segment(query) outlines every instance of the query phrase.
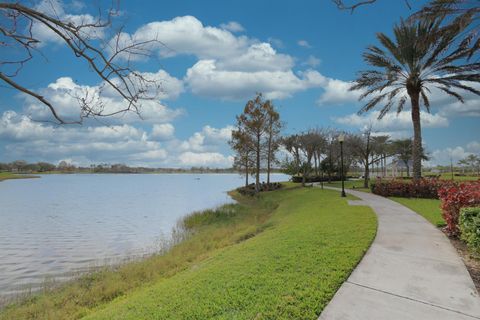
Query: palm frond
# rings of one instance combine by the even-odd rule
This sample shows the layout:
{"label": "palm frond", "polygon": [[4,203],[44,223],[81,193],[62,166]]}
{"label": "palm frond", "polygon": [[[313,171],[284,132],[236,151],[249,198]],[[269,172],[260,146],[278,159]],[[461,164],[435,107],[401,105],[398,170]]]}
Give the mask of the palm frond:
{"label": "palm frond", "polygon": [[428,97],[423,89],[422,89],[420,93],[423,101],[423,103],[428,113],[430,113],[430,102],[428,98]]}
{"label": "palm frond", "polygon": [[455,92],[451,90],[446,87],[436,87],[443,91],[449,95],[454,97],[461,102],[464,103],[464,100],[462,96]]}

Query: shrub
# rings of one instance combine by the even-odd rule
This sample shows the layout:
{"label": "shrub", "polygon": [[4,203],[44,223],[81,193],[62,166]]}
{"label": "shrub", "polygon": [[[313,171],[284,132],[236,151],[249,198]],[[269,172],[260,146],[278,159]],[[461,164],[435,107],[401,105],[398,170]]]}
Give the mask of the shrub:
{"label": "shrub", "polygon": [[468,208],[462,208],[460,212],[459,223],[459,228],[461,232],[461,238],[465,241],[472,252],[477,255],[480,255],[480,207],[472,207]]}
{"label": "shrub", "polygon": [[442,215],[447,224],[445,231],[451,236],[458,236],[460,232],[458,227],[460,211],[462,208],[480,206],[480,181],[471,181],[473,182],[453,183],[446,184],[439,189],[439,196],[441,200]]}
{"label": "shrub", "polygon": [[438,179],[422,179],[415,181],[391,180],[379,180],[371,183],[370,186],[372,193],[386,197],[394,196],[395,197],[438,199],[438,190],[445,185],[452,184],[452,182]]}
{"label": "shrub", "polygon": [[[260,186],[259,192],[272,191],[282,188],[282,184],[277,182],[273,182],[275,183],[265,184],[267,183],[261,183]],[[243,195],[253,196],[257,193],[255,189],[255,185],[254,183],[250,184],[250,185],[238,188],[237,189],[238,192]]]}

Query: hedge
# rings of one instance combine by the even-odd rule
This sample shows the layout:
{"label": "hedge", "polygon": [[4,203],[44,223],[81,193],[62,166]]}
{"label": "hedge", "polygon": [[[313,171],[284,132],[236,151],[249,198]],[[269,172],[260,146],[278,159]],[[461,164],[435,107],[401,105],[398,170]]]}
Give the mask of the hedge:
{"label": "hedge", "polygon": [[475,207],[480,206],[480,181],[476,181],[472,182],[454,183],[444,185],[439,190],[439,196],[441,200],[442,215],[447,224],[445,231],[452,236],[457,236],[460,234],[459,223],[460,209],[468,207]]}
{"label": "hedge", "polygon": [[480,207],[471,207],[467,208],[462,208],[460,213],[459,222],[459,228],[461,232],[461,239],[465,241],[470,250],[476,255],[480,256]]}

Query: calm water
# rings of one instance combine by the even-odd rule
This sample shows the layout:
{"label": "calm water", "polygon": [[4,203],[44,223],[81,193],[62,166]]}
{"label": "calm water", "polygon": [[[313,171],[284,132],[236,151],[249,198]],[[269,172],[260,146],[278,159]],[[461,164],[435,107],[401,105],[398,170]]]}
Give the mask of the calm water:
{"label": "calm water", "polygon": [[[117,262],[127,257],[151,253],[157,250],[161,239],[168,238],[172,229],[181,217],[193,211],[205,209],[232,202],[226,192],[243,184],[243,179],[238,175],[223,174],[121,175],[76,174],[72,175],[45,175],[38,179],[10,180],[0,182],[0,296],[11,295],[43,284],[48,279],[61,280],[96,266]],[[272,181],[285,181],[289,177],[279,174],[272,176]]]}

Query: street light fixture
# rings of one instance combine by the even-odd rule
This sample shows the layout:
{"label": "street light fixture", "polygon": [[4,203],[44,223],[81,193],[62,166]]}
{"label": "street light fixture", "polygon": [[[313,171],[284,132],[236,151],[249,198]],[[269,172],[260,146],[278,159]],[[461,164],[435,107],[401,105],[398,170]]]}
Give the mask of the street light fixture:
{"label": "street light fixture", "polygon": [[345,135],[343,133],[339,135],[338,140],[340,144],[341,154],[341,178],[342,186],[341,197],[346,197],[346,195],[344,187],[344,170],[343,151],[343,144],[345,139]]}

